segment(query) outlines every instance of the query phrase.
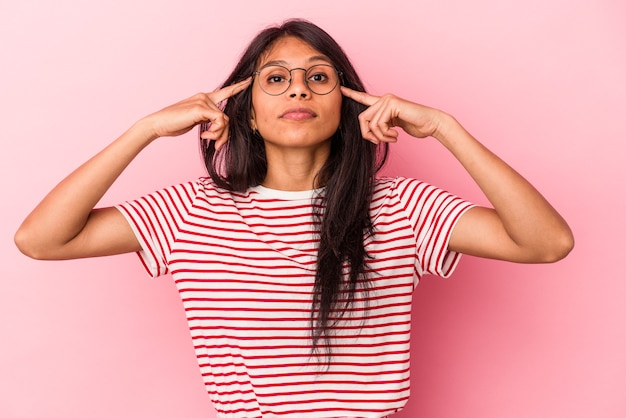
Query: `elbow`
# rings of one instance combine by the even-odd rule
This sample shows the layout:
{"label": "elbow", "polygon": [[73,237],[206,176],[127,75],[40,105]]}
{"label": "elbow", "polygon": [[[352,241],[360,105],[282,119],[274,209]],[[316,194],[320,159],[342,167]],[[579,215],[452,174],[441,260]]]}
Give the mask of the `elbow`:
{"label": "elbow", "polygon": [[39,247],[36,242],[36,233],[32,233],[28,231],[21,227],[14,235],[14,242],[19,251],[23,254],[33,259],[39,260],[43,260],[47,259],[44,254]]}
{"label": "elbow", "polygon": [[574,237],[572,231],[568,229],[552,239],[550,244],[545,251],[542,252],[541,258],[542,258],[541,262],[546,263],[553,263],[564,259],[573,249],[575,245]]}
{"label": "elbow", "polygon": [[19,251],[23,254],[31,258],[37,259],[36,253],[32,249],[31,241],[29,238],[29,234],[21,228],[14,234],[14,242]]}

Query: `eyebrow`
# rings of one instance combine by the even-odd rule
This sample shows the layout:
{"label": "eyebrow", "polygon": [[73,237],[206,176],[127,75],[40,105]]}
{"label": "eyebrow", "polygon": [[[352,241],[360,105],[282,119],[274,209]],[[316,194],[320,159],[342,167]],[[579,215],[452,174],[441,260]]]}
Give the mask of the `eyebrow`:
{"label": "eyebrow", "polygon": [[[322,55],[315,55],[308,58],[307,63],[322,61],[331,64],[331,61],[326,56]],[[262,65],[262,67],[265,67],[269,65],[276,65],[287,66],[288,62],[284,60],[273,60],[267,62]]]}

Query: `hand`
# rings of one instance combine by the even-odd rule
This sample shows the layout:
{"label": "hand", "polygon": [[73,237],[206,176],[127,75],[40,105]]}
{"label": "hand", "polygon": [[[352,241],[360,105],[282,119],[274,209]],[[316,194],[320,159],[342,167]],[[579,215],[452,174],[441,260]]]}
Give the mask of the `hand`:
{"label": "hand", "polygon": [[216,148],[220,147],[228,139],[228,118],[218,106],[220,102],[233,96],[246,89],[250,84],[251,78],[242,81],[210,93],[199,93],[150,115],[143,120],[149,124],[154,139],[163,136],[176,136],[186,133],[199,123],[206,122],[211,122],[210,129],[202,133],[202,138],[216,141]]}
{"label": "hand", "polygon": [[440,124],[442,112],[438,110],[407,101],[396,96],[389,94],[379,97],[342,86],[341,90],[343,95],[359,103],[369,106],[366,110],[359,115],[359,120],[363,138],[377,144],[381,142],[397,142],[398,132],[392,127],[399,127],[412,136],[419,138],[436,135]]}

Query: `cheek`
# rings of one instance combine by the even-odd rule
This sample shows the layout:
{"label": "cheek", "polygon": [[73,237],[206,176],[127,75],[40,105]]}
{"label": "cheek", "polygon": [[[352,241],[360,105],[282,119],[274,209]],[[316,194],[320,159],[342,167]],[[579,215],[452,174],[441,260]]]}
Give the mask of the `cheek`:
{"label": "cheek", "polygon": [[331,120],[332,120],[332,124],[337,128],[339,127],[341,120],[342,100],[342,96],[338,96],[333,104],[332,109],[330,113],[332,115]]}
{"label": "cheek", "polygon": [[270,121],[270,116],[272,113],[272,102],[263,97],[264,93],[258,94],[253,94],[256,92],[253,92],[251,104],[251,116],[257,126],[257,129],[261,130],[261,126],[267,125]]}

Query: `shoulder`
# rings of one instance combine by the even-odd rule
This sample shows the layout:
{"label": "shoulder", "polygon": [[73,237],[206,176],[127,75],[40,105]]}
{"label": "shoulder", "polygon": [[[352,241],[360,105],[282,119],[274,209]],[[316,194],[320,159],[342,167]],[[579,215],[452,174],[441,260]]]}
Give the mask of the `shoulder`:
{"label": "shoulder", "polygon": [[417,185],[422,183],[418,180],[401,177],[382,177],[376,179],[373,186],[371,205],[372,214],[375,216],[381,212],[379,211],[399,210],[406,206],[402,198],[407,192],[407,189],[414,189]]}
{"label": "shoulder", "polygon": [[210,177],[200,177],[195,179],[167,186],[139,198],[133,201],[142,205],[146,205],[156,207],[171,207],[186,208],[190,210],[199,203],[213,199],[229,199],[229,192],[217,186]]}
{"label": "shoulder", "polygon": [[452,208],[460,205],[465,206],[466,202],[457,196],[445,190],[415,178],[395,177],[391,178],[382,178],[376,180],[372,197],[372,207],[387,206],[393,206],[401,210],[405,210],[412,216],[422,211],[422,209],[435,208]]}
{"label": "shoulder", "polygon": [[373,195],[374,199],[384,196],[390,197],[391,196],[397,196],[406,194],[407,192],[411,192],[421,187],[428,187],[428,184],[418,179],[402,177],[382,177],[376,179],[373,188]]}
{"label": "shoulder", "polygon": [[196,194],[200,196],[213,197],[217,197],[223,199],[227,199],[232,200],[233,196],[239,194],[227,189],[221,187],[217,185],[211,177],[201,177],[189,183],[193,189]]}
{"label": "shoulder", "polygon": [[210,205],[217,206],[237,206],[249,204],[256,200],[258,194],[253,187],[243,191],[234,191],[219,186],[214,180],[209,177],[201,177],[190,184],[194,191],[197,202],[200,206]]}

